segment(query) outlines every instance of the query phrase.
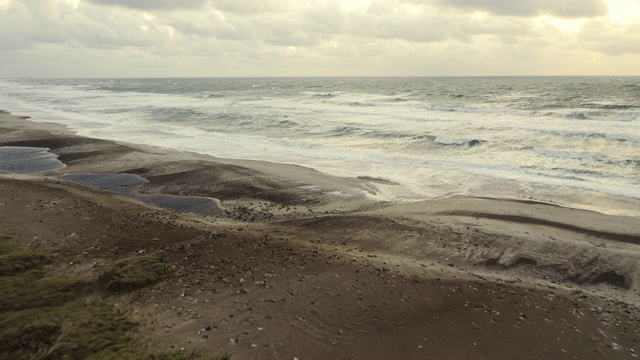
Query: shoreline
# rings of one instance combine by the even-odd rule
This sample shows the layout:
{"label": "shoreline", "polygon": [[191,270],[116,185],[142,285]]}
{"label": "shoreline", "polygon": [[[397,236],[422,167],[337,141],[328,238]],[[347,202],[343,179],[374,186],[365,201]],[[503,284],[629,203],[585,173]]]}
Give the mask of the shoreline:
{"label": "shoreline", "polygon": [[[56,153],[58,157],[66,166],[60,173],[103,172],[122,172],[126,167],[137,166],[142,167],[149,163],[162,162],[176,166],[177,162],[183,161],[191,163],[186,168],[208,163],[236,169],[241,169],[280,181],[293,186],[307,186],[313,194],[314,187],[320,187],[324,192],[337,194],[339,198],[365,200],[363,194],[369,191],[366,187],[367,180],[355,178],[341,178],[299,165],[256,160],[219,158],[211,155],[141,144],[135,144],[82,136],[69,129],[66,125],[50,122],[31,121],[29,116],[14,115],[5,110],[0,110],[3,124],[13,130],[20,129],[37,134],[29,136],[31,140],[8,139],[2,143],[14,146],[33,146],[38,147],[44,143],[52,145],[54,150],[83,142],[99,147],[106,147],[96,151],[115,152],[124,154],[122,161],[127,163],[122,164],[94,153],[72,150],[74,154]],[[92,154],[98,157],[99,165],[91,164],[87,160]],[[154,176],[162,171],[159,169],[146,169],[152,171]],[[140,172],[140,168],[127,169]],[[54,135],[53,139],[48,139],[49,135]]]}
{"label": "shoreline", "polygon": [[[526,198],[486,196],[453,195],[448,197],[428,199],[419,199],[400,201],[378,201],[366,196],[372,191],[368,185],[374,183],[390,184],[387,180],[365,176],[351,177],[339,177],[300,165],[248,159],[227,159],[191,151],[185,151],[148,145],[114,141],[82,136],[71,130],[66,125],[53,122],[30,121],[31,117],[24,115],[13,115],[9,111],[0,109],[0,116],[7,115],[24,123],[17,125],[18,129],[24,127],[29,131],[37,129],[59,136],[79,138],[104,144],[114,144],[119,147],[127,148],[132,153],[139,153],[124,160],[133,164],[140,162],[144,164],[142,157],[153,157],[152,162],[164,157],[173,162],[184,161],[199,161],[242,168],[273,178],[286,179],[281,185],[303,187],[302,192],[312,196],[320,188],[324,195],[328,194],[337,195],[323,201],[331,203],[343,199],[350,199],[356,201],[344,201],[352,211],[362,208],[394,206],[406,206],[411,208],[413,204],[435,203],[457,199],[482,200],[493,202],[499,202],[503,201],[534,205],[557,207],[569,210],[576,210],[588,213],[592,212],[606,216],[613,216],[640,220],[640,216],[635,216],[624,214],[610,214],[609,212],[570,206],[550,201],[537,200]],[[73,169],[59,169],[64,173],[92,173],[97,171],[122,173],[123,166],[108,162],[98,169],[92,167],[72,157]],[[148,191],[154,185],[150,185],[146,187]],[[70,166],[63,161],[65,168]],[[17,126],[13,121],[11,127]],[[151,193],[159,193],[158,189]],[[34,143],[30,140],[27,144]],[[68,158],[63,155],[63,160]],[[142,169],[132,169],[138,171]]]}
{"label": "shoreline", "polygon": [[[336,216],[344,215],[379,216],[391,219],[421,221],[425,218],[446,217],[456,224],[473,224],[487,233],[508,235],[505,228],[525,231],[530,226],[566,231],[568,238],[604,239],[636,245],[640,244],[640,218],[621,215],[612,215],[535,200],[457,195],[447,198],[399,202],[375,201],[366,196],[367,184],[378,179],[364,178],[340,178],[301,166],[252,160],[223,159],[208,155],[79,136],[62,124],[33,122],[26,116],[0,114],[3,125],[18,131],[20,140],[16,141],[9,133],[0,138],[0,145],[40,146],[48,144],[65,166],[54,173],[59,179],[69,175],[96,174],[131,174],[147,181],[135,191],[141,196],[169,196],[213,199],[224,213],[218,215],[246,221],[285,221],[318,217],[323,215]],[[480,219],[488,221],[481,226]]]}
{"label": "shoreline", "polygon": [[[584,188],[578,186],[570,187],[534,182],[521,182],[517,180],[509,180],[478,175],[482,181],[468,189],[443,189],[449,185],[442,183],[425,192],[419,189],[430,188],[430,184],[420,184],[412,182],[397,182],[384,178],[378,178],[365,173],[360,174],[340,175],[340,172],[323,171],[321,166],[316,170],[312,164],[287,163],[270,160],[256,160],[237,158],[219,157],[203,152],[166,148],[156,144],[146,144],[123,142],[116,139],[107,139],[102,140],[115,142],[138,148],[160,149],[166,152],[192,155],[197,158],[237,165],[259,170],[274,176],[284,175],[284,177],[302,177],[303,181],[309,182],[309,177],[314,178],[319,175],[340,180],[341,182],[357,188],[374,202],[411,202],[444,199],[454,196],[483,197],[487,196],[498,199],[512,199],[554,204],[572,208],[595,211],[603,214],[629,216],[640,218],[640,198],[626,196],[620,193],[620,189],[615,190],[607,189],[594,190],[591,186]],[[47,120],[30,120],[39,123]],[[296,168],[305,170],[296,172]],[[293,174],[287,174],[293,169]],[[66,131],[73,131],[67,127]],[[301,176],[305,172],[308,176]],[[522,187],[520,183],[527,185]]]}
{"label": "shoreline", "polygon": [[[0,114],[0,145],[48,147],[67,165],[61,173],[132,173],[148,179],[141,193],[212,197],[219,200],[225,212],[216,216],[169,212],[114,194],[39,176],[0,175],[2,221],[16,236],[15,241],[40,249],[66,253],[64,271],[87,271],[93,264],[141,253],[157,255],[175,268],[176,277],[142,292],[138,297],[121,297],[113,300],[137,314],[152,344],[191,348],[201,352],[228,351],[240,358],[312,358],[355,357],[377,359],[393,357],[462,359],[477,356],[499,359],[573,355],[583,358],[628,358],[640,334],[622,329],[617,323],[637,330],[640,296],[640,247],[640,219],[519,200],[458,197],[401,204],[375,203],[363,196],[344,196],[353,190],[366,191],[364,179],[341,179],[299,166],[230,160],[77,136],[56,125],[30,122],[14,115]],[[614,350],[612,340],[624,350]]]}

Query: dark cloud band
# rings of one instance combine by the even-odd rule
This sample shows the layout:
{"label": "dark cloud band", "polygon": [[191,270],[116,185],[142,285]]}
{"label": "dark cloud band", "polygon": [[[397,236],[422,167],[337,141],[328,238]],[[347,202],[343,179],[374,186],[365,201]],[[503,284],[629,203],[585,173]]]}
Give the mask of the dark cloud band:
{"label": "dark cloud band", "polygon": [[[441,5],[478,10],[482,10],[499,15],[522,16],[534,16],[544,14],[565,18],[588,18],[606,15],[608,12],[608,7],[605,1],[601,0],[493,0],[437,0]],[[421,2],[419,0],[410,2]]]}
{"label": "dark cloud band", "polygon": [[191,9],[201,7],[208,3],[208,0],[182,0],[178,1],[172,0],[86,0],[89,2],[96,4],[118,6],[143,10],[160,10]]}

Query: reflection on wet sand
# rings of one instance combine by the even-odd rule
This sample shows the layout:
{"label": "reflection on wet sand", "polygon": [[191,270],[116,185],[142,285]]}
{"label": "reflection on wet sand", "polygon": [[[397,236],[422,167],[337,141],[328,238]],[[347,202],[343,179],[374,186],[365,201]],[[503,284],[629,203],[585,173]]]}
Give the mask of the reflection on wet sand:
{"label": "reflection on wet sand", "polygon": [[0,148],[0,171],[29,174],[54,174],[57,179],[87,186],[131,197],[144,202],[175,211],[190,212],[207,215],[219,214],[222,210],[219,200],[210,197],[182,196],[163,194],[143,194],[139,191],[148,181],[139,175],[126,173],[105,173],[97,174],[79,173],[58,175],[56,171],[67,166],[59,160],[57,155],[49,152],[49,148],[5,146]]}

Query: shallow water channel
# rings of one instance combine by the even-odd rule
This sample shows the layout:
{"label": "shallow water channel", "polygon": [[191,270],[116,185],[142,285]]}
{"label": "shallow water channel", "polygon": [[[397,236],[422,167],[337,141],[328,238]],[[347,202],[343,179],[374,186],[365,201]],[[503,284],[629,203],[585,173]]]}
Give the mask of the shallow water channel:
{"label": "shallow water channel", "polygon": [[40,174],[50,176],[63,181],[74,183],[131,197],[146,203],[181,212],[191,212],[208,215],[213,215],[223,211],[219,201],[213,198],[190,196],[181,196],[166,194],[141,194],[140,190],[148,180],[136,174],[122,173],[100,173],[96,174],[86,173],[59,174],[58,170],[65,168],[65,164],[59,160],[57,155],[50,152],[48,148],[32,147],[21,147],[5,146],[0,148],[0,172],[4,172],[28,174]]}

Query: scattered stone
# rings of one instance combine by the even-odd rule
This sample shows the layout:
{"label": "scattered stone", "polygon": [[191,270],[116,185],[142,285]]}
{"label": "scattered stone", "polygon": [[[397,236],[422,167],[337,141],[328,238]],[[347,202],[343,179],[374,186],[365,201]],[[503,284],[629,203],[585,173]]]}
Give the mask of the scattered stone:
{"label": "scattered stone", "polygon": [[623,348],[618,344],[614,342],[608,345],[611,349],[618,351],[616,350],[619,350]]}
{"label": "scattered stone", "polygon": [[595,307],[590,309],[591,311],[597,314],[603,314],[605,311],[605,309],[601,307]]}
{"label": "scattered stone", "polygon": [[210,232],[202,236],[206,239],[212,239],[220,237],[224,236],[222,235],[224,234],[220,234],[214,231]]}

